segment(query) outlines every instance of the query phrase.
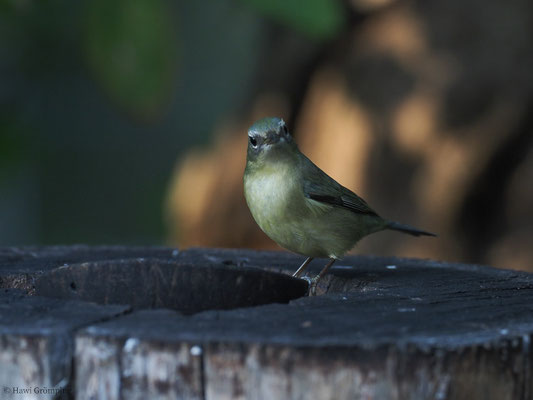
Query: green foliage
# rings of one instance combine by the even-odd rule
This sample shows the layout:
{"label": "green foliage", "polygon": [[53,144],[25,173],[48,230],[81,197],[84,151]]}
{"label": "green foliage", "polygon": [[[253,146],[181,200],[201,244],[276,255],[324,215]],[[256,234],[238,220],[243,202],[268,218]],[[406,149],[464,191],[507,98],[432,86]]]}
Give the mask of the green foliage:
{"label": "green foliage", "polygon": [[173,78],[177,68],[177,51],[174,44],[176,37],[168,3],[163,0],[117,0],[113,1],[103,0],[93,0],[87,3],[84,44],[87,61],[93,73],[111,98],[128,111],[137,116],[148,118],[156,116],[168,100],[172,89]]}
{"label": "green foliage", "polygon": [[314,39],[322,40],[331,38],[343,28],[346,19],[345,10],[339,0],[242,0],[262,13],[307,35]]}

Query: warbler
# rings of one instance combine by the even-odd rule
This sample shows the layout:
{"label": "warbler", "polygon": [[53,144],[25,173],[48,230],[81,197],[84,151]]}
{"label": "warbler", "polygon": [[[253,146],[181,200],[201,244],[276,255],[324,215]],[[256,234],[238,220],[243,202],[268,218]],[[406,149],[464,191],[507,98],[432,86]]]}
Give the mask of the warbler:
{"label": "warbler", "polygon": [[243,178],[245,199],[252,215],[258,225],[271,239],[283,248],[308,257],[292,276],[299,277],[314,257],[331,259],[317,276],[311,280],[311,292],[313,295],[317,284],[336,260],[342,258],[363,237],[376,232],[388,229],[398,231],[416,236],[435,236],[434,234],[410,226],[387,220],[381,217],[360,197],[331,178],[304,155],[298,148],[282,119],[275,117],[268,117],[255,122],[248,130],[247,160]]}

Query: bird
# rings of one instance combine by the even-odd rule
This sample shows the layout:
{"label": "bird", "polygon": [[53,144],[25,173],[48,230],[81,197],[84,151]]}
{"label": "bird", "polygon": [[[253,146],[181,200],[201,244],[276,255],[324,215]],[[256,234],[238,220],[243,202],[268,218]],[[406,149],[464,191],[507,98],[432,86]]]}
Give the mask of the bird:
{"label": "bird", "polygon": [[317,285],[336,260],[340,259],[355,246],[358,241],[369,234],[385,230],[392,230],[416,236],[436,236],[435,234],[380,217],[363,199],[330,177],[300,151],[282,118],[275,117],[265,117],[255,122],[248,130],[248,138],[246,164],[243,178],[244,194],[249,209],[258,226],[276,243],[287,250],[308,257],[292,276],[300,277],[310,262],[315,258],[330,258],[328,262],[314,279],[308,279],[310,286],[310,293],[315,294]]}

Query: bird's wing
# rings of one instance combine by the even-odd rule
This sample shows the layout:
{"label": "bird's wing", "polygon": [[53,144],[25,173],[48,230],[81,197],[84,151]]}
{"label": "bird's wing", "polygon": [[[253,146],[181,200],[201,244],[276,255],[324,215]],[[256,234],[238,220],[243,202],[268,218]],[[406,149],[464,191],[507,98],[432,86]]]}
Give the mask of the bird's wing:
{"label": "bird's wing", "polygon": [[309,191],[304,191],[306,197],[319,202],[341,207],[345,208],[353,212],[357,213],[370,215],[374,216],[378,216],[378,214],[368,206],[368,204],[361,198],[353,193],[346,195],[335,195],[320,193],[316,191],[313,190]]}
{"label": "bird's wing", "polygon": [[327,175],[309,160],[307,160],[311,165],[306,168],[306,177],[304,177],[303,189],[305,197],[323,203],[344,208],[356,213],[379,216],[365,201],[350,190],[344,187]]}

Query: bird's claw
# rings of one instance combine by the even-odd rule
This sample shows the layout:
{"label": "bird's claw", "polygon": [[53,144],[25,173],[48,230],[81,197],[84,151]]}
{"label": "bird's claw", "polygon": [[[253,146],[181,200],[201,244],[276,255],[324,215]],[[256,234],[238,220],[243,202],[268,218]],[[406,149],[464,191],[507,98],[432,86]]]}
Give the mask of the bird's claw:
{"label": "bird's claw", "polygon": [[318,277],[316,277],[310,280],[309,293],[310,296],[316,296],[316,291],[319,280]]}
{"label": "bird's claw", "polygon": [[309,290],[308,288],[308,295],[311,296],[316,296],[316,289],[318,282],[318,281],[317,277],[313,278],[307,277],[309,276],[305,276],[300,278],[304,280],[308,283]]}
{"label": "bird's claw", "polygon": [[312,283],[312,279],[310,277],[306,276],[300,278],[300,279],[304,280],[308,283],[309,287],[310,287]]}

